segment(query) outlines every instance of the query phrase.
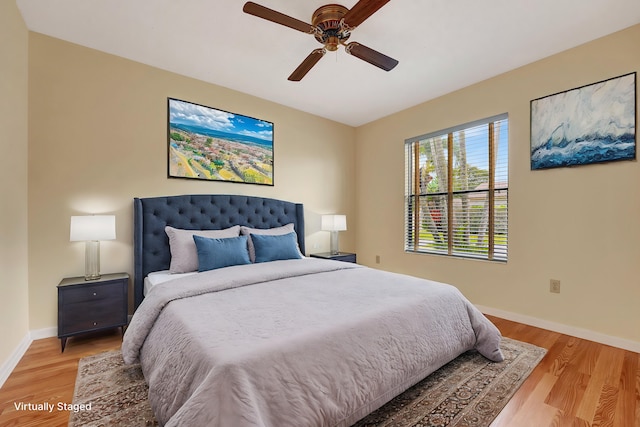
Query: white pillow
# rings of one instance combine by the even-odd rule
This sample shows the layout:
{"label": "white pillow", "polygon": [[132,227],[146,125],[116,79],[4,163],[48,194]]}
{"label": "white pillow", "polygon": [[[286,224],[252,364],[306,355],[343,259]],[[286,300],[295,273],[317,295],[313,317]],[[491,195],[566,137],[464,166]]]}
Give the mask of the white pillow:
{"label": "white pillow", "polygon": [[236,225],[226,229],[220,230],[188,230],[178,229],[168,226],[165,227],[165,231],[169,239],[170,251],[171,252],[170,273],[185,273],[194,271],[198,271],[198,258],[196,246],[193,237],[195,235],[210,238],[221,238],[238,237],[240,234],[240,226]]}
{"label": "white pillow", "polygon": [[[294,225],[295,224],[291,223],[280,227],[276,227],[268,229],[264,229],[250,228],[245,226],[241,226],[240,233],[249,237],[247,243],[248,243],[249,257],[252,263],[256,262],[255,261],[255,248],[251,239],[250,234],[269,235],[283,235],[291,233],[295,233],[294,229]],[[297,234],[296,237],[296,245],[301,258],[304,258],[304,256],[300,251],[299,247],[297,244]]]}

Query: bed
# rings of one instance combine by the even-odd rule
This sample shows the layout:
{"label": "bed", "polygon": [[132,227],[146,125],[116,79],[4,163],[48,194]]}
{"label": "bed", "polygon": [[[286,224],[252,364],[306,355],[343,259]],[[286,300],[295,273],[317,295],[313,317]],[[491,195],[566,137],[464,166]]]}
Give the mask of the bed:
{"label": "bed", "polygon": [[[500,333],[454,286],[342,262],[305,257],[303,205],[269,198],[233,195],[192,195],[134,199],[134,250],[135,256],[134,297],[136,309],[121,346],[126,363],[140,362],[149,388],[149,401],[159,422],[166,426],[195,425],[247,427],[252,426],[349,426],[464,352],[474,348],[490,360],[501,361]],[[166,272],[174,267],[172,259],[173,227],[181,233],[194,229],[201,233],[232,233],[234,237],[195,237],[200,268],[212,259],[225,260],[244,245],[250,261],[226,264],[168,280]],[[164,278],[145,291],[145,278],[158,274]]]}

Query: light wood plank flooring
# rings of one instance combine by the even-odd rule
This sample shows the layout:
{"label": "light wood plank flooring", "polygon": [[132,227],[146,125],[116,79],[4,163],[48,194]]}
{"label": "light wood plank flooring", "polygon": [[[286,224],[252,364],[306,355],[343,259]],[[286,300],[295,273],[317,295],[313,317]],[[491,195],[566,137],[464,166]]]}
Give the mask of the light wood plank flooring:
{"label": "light wood plank flooring", "polygon": [[[534,344],[548,349],[548,353],[493,423],[491,427],[540,427],[605,426],[640,427],[640,354],[489,316],[505,336]],[[0,391],[0,426],[67,426],[68,413],[53,410],[51,414],[38,412],[16,411],[14,403],[71,402],[79,359],[88,355],[119,348],[121,344],[121,335],[117,332],[69,340],[65,353],[60,354],[59,339],[49,338],[34,342]]]}
{"label": "light wood plank flooring", "polygon": [[531,343],[547,349],[548,353],[492,424],[492,427],[522,426],[541,427],[605,426],[640,427],[640,354],[489,316],[504,336]]}
{"label": "light wood plank flooring", "polygon": [[58,402],[71,403],[75,384],[78,362],[83,357],[101,352],[121,348],[121,334],[118,329],[107,333],[68,338],[64,354],[60,350],[60,340],[56,338],[48,338],[34,341],[0,390],[0,426],[5,427],[13,426],[26,427],[39,426],[66,427],[68,423],[69,413],[55,410],[50,413],[45,412],[17,411],[14,404],[21,402],[36,404],[48,402],[56,406]]}

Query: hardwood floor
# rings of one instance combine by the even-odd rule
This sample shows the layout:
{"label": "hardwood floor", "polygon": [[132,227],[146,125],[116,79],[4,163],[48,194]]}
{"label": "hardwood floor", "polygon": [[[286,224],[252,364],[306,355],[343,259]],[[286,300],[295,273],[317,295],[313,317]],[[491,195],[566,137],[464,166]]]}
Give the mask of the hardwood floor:
{"label": "hardwood floor", "polygon": [[549,331],[488,316],[505,336],[534,344],[548,349],[547,354],[492,424],[492,427],[529,426],[533,427],[600,426],[640,427],[640,354]]}
{"label": "hardwood floor", "polygon": [[[34,341],[0,390],[0,426],[5,427],[13,426],[26,427],[38,426],[57,427],[68,426],[69,412],[57,410],[58,402],[71,404],[77,371],[78,361],[83,357],[101,352],[120,348],[122,336],[118,329],[107,333],[69,338],[64,353],[60,352],[60,340],[56,338],[48,338]],[[50,413],[43,411],[18,411],[15,406],[21,402],[35,404],[47,402],[57,408]]]}
{"label": "hardwood floor", "polygon": [[[489,316],[504,336],[534,344],[548,349],[548,353],[493,423],[491,427],[542,427],[605,426],[640,427],[640,354]],[[79,359],[88,355],[119,348],[121,344],[120,332],[69,339],[65,352],[61,354],[59,340],[52,338],[34,341],[14,371],[0,390],[0,426],[67,426],[68,412],[55,410],[51,412],[17,411],[14,404],[21,402],[34,404],[48,402],[55,405],[59,402],[71,403]]]}

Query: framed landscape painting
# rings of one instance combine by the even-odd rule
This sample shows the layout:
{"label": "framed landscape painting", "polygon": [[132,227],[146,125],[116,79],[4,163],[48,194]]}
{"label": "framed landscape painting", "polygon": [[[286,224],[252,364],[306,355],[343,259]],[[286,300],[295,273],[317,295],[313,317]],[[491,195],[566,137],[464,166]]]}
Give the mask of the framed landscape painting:
{"label": "framed landscape painting", "polygon": [[623,160],[632,160],[636,158],[636,72],[537,99],[531,101],[531,170]]}
{"label": "framed landscape painting", "polygon": [[168,177],[269,185],[273,185],[273,123],[168,97]]}

